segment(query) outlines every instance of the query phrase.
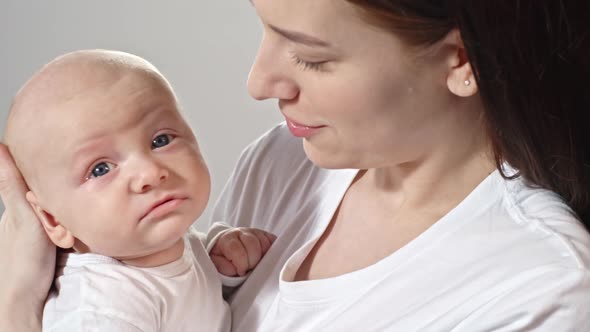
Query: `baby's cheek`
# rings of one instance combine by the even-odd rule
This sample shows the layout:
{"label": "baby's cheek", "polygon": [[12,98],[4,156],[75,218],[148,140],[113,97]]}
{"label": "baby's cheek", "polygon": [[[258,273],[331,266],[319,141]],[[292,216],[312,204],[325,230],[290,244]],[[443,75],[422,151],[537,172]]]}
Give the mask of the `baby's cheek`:
{"label": "baby's cheek", "polygon": [[137,237],[129,228],[125,223],[119,222],[115,219],[112,219],[108,221],[98,222],[96,220],[84,231],[85,241],[96,253],[108,256],[126,256],[128,251],[137,240]]}
{"label": "baby's cheek", "polygon": [[87,242],[92,243],[98,246],[113,246],[128,234],[130,222],[124,220],[127,211],[122,207],[117,207],[94,206],[85,208],[84,216],[77,218],[76,226]]}
{"label": "baby's cheek", "polygon": [[211,183],[209,172],[203,160],[192,159],[183,163],[184,168],[178,170],[181,178],[180,180],[188,191],[189,191],[192,198],[194,207],[198,210],[204,209],[209,199]]}

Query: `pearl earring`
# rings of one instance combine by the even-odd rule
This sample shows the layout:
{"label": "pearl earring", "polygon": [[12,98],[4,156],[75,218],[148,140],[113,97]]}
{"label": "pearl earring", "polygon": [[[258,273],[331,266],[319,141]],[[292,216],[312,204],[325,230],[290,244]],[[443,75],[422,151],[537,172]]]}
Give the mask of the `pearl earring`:
{"label": "pearl earring", "polygon": [[465,80],[464,82],[465,86],[469,86],[471,82],[469,81],[471,80]]}

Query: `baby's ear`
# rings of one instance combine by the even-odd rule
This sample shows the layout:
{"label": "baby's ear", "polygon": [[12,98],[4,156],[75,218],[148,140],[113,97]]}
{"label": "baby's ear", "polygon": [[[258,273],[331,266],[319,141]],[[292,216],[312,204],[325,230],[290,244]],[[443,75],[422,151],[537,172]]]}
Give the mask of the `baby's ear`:
{"label": "baby's ear", "polygon": [[57,246],[66,249],[72,248],[74,244],[75,239],[71,232],[58,221],[54,217],[53,215],[49,213],[41,207],[35,194],[31,191],[26,193],[26,198],[32,207],[34,212],[41,223],[51,241]]}

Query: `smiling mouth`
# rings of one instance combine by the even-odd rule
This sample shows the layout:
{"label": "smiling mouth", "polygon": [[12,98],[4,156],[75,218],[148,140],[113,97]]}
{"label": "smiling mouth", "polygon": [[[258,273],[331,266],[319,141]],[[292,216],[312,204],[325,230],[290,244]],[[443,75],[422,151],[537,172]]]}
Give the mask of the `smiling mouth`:
{"label": "smiling mouth", "polygon": [[287,126],[290,131],[294,136],[302,138],[308,138],[312,136],[322,129],[326,127],[325,125],[315,126],[310,126],[301,124],[294,121],[286,117]]}

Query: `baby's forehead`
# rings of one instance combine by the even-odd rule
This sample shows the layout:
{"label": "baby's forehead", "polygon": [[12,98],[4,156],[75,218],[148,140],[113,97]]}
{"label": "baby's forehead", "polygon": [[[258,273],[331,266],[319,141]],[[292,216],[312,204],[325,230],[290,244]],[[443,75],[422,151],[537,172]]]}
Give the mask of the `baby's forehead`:
{"label": "baby's forehead", "polygon": [[[40,136],[58,134],[59,127],[79,125],[79,120],[94,116],[91,112],[85,112],[82,104],[93,105],[100,110],[102,105],[107,109],[114,106],[108,103],[111,97],[123,94],[134,94],[135,90],[145,90],[149,93],[158,90],[167,90],[167,95],[174,99],[174,95],[168,83],[155,67],[143,59],[129,54],[109,51],[81,51],[66,55],[56,59],[44,67],[29,80],[14,99],[5,130],[5,140],[9,146],[18,147],[23,150]],[[63,106],[68,104],[75,107],[68,108]]]}
{"label": "baby's forehead", "polygon": [[103,62],[91,62],[91,63],[80,65],[65,66],[62,68],[56,68],[41,79],[36,88],[31,91],[28,96],[48,104],[58,103],[70,100],[80,95],[91,95],[91,93],[100,94],[116,83],[129,89],[133,87],[142,88],[146,85],[150,85],[154,88],[166,88],[158,76],[152,72],[133,67],[113,66]]}
{"label": "baby's forehead", "polygon": [[143,59],[126,55],[121,58],[108,54],[99,53],[81,56],[75,56],[65,59],[57,59],[45,67],[26,84],[16,97],[13,109],[14,117],[37,119],[60,109],[54,106],[77,101],[91,101],[104,102],[100,97],[127,93],[132,95],[136,90],[147,89],[154,91],[166,91],[174,95],[168,83],[154,67]]}

